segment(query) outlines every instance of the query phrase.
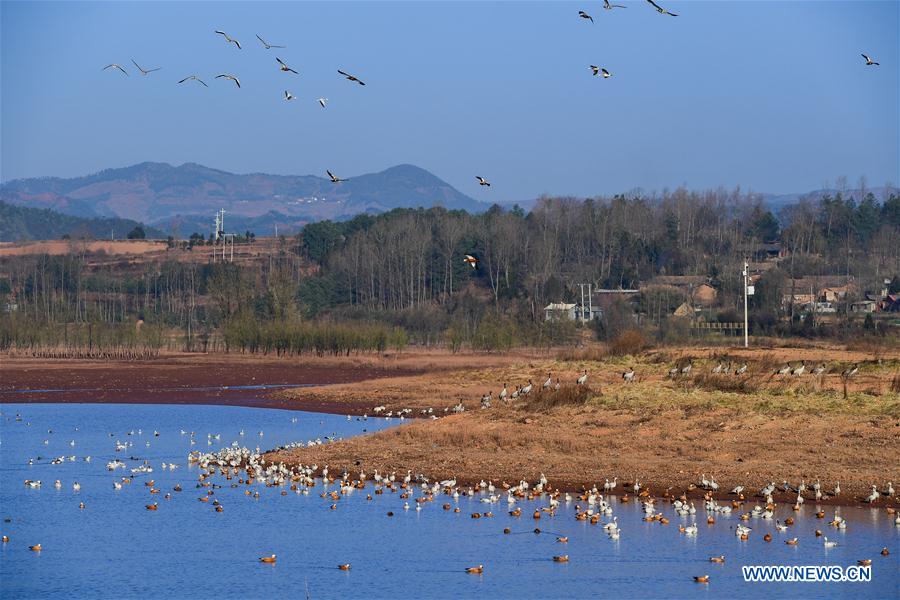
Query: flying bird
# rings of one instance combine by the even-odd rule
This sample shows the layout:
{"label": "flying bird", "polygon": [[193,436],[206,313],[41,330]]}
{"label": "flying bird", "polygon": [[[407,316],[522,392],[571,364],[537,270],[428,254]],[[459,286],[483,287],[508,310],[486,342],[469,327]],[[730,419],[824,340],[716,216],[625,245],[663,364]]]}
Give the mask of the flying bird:
{"label": "flying bird", "polygon": [[215,30],[215,33],[222,35],[223,35],[227,42],[235,44],[238,49],[241,49],[241,46],[238,40],[232,38],[228,36],[228,34],[223,31],[217,30]]}
{"label": "flying bird", "polygon": [[128,73],[119,65],[114,63],[108,65],[101,70],[105,70],[110,68],[114,68],[119,70],[128,77]]}
{"label": "flying bird", "polygon": [[647,2],[651,4],[656,10],[658,12],[662,14],[669,15],[675,17],[679,15],[672,13],[656,4],[653,0],[647,0]]}
{"label": "flying bird", "polygon": [[477,264],[480,260],[470,254],[466,254],[463,259],[464,262],[470,265],[473,269],[477,268]]}
{"label": "flying bird", "polygon": [[285,90],[284,93],[284,98],[287,102],[288,101],[295,99],[295,95],[294,97],[289,91]]}
{"label": "flying bird", "polygon": [[257,34],[256,36],[259,40],[264,46],[266,50],[273,48],[285,48],[285,46],[269,44],[262,38]]}
{"label": "flying bird", "polygon": [[594,65],[590,65],[591,70],[593,71],[593,75],[596,76],[602,74],[602,78],[607,78],[611,77],[610,72],[604,68],[599,67]]}
{"label": "flying bird", "polygon": [[142,75],[146,75],[149,73],[160,70],[161,68],[144,69],[138,65],[134,59],[132,59],[132,63],[138,68]]}
{"label": "flying bird", "polygon": [[582,10],[579,10],[578,13],[579,16],[584,19],[589,20],[593,23],[593,19],[591,15]]}
{"label": "flying bird", "polygon": [[481,186],[486,186],[490,187],[491,183],[487,181],[487,180],[480,176],[476,176],[476,178]]}
{"label": "flying bird", "polygon": [[604,0],[604,4],[603,8],[607,10],[611,10],[615,8],[627,8],[627,7],[623,5],[611,4],[608,0]]}
{"label": "flying bird", "polygon": [[208,85],[203,81],[195,75],[191,75],[179,81],[178,83],[181,84],[189,80],[193,80],[197,81],[202,84],[206,87],[208,87]]}
{"label": "flying bird", "polygon": [[238,88],[242,87],[238,79],[238,78],[230,74],[221,74],[214,77],[217,78],[223,78],[231,80],[236,84]]}
{"label": "flying bird", "polygon": [[299,73],[286,65],[280,58],[276,57],[276,61],[280,64],[280,70],[284,72],[291,72],[296,74],[300,74]]}
{"label": "flying bird", "polygon": [[345,181],[346,181],[346,179],[340,178],[334,175],[330,170],[326,170],[326,172],[330,178],[333,183],[339,183]]}
{"label": "flying bird", "polygon": [[879,66],[879,63],[874,61],[874,60],[867,55],[865,54],[861,54],[861,56],[865,59],[867,67],[868,66]]}
{"label": "flying bird", "polygon": [[321,106],[323,108],[327,107],[326,106],[326,102],[329,100],[326,98],[318,98],[317,101]]}
{"label": "flying bird", "polygon": [[339,69],[337,72],[342,75],[347,79],[350,81],[356,82],[359,84],[364,86],[365,84],[364,82],[360,80],[356,77],[345,72]]}

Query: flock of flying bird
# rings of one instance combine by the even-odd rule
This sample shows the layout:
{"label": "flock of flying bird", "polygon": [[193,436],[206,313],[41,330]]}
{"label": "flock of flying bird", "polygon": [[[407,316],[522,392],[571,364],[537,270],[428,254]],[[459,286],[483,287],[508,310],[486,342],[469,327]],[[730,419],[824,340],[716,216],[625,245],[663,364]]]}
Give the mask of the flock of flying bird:
{"label": "flock of flying bird", "polygon": [[[589,67],[593,75],[607,79],[612,76],[611,72],[604,67],[591,64]],[[214,33],[222,36],[226,43],[234,45],[238,50],[242,49],[240,42],[236,39],[229,36],[225,31],[215,29]],[[227,80],[233,82],[237,88],[241,88],[240,80],[236,75],[229,73],[221,73],[213,78]],[[366,85],[361,79],[339,68],[336,72],[349,81],[364,86]],[[298,71],[290,67],[280,58],[276,56],[275,59],[281,72],[299,75]],[[646,0],[657,13],[674,17],[679,16],[662,7],[652,0]],[[255,35],[265,50],[278,49],[286,49],[286,46],[269,43],[259,35]],[[204,86],[209,87],[207,83],[194,73],[179,80],[178,84],[194,81]],[[144,69],[133,59],[131,61],[143,77],[162,68],[160,67]],[[613,4],[608,0],[604,0],[603,9],[610,11],[620,8],[628,8],[620,4]],[[127,76],[128,72],[124,67],[117,63],[110,63],[103,70],[112,69],[117,70]],[[582,19],[594,22],[593,16],[583,10],[578,10],[578,16]],[[294,101],[297,97],[285,88],[283,95],[284,101]],[[863,57],[867,66],[877,66],[880,64],[864,53]],[[336,177],[328,170],[328,175],[333,183],[340,183],[348,179]],[[491,186],[490,182],[481,176],[475,176],[480,186]],[[321,97],[315,100],[322,108],[326,108],[327,98]]]}
{"label": "flock of flying bird", "polygon": [[[240,51],[242,47],[238,40],[229,36],[225,31],[215,29],[214,33],[223,36],[226,42],[234,45]],[[215,75],[214,79],[224,79],[232,81],[237,88],[241,88],[241,83],[237,76],[229,73]],[[276,56],[275,59],[281,72],[299,74],[299,72],[289,66],[280,58]],[[195,81],[209,88],[207,83],[195,74],[191,74],[178,81],[178,85],[190,81]],[[338,68],[338,73],[347,79],[360,85],[366,85],[360,79]],[[256,36],[266,50],[276,48],[283,49],[287,46],[271,44],[257,34]],[[142,68],[133,58],[132,62],[142,75],[147,75],[152,72],[159,71],[161,67],[146,69]],[[116,63],[111,63],[102,69],[116,69],[127,76],[128,73],[125,68]],[[288,101],[296,99],[294,95],[285,89],[283,98]],[[316,101],[325,109],[328,98],[317,98]]]}

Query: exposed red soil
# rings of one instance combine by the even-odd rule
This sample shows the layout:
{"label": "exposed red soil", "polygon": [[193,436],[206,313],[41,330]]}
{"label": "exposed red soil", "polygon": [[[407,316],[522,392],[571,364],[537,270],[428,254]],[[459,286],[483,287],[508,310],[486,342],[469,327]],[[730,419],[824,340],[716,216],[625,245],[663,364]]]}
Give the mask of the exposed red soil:
{"label": "exposed red soil", "polygon": [[[265,359],[237,356],[200,356],[194,355],[139,362],[101,362],[95,361],[4,359],[0,362],[0,402],[47,403],[162,403],[234,405],[344,413],[348,407],[313,399],[293,399],[272,396],[272,388],[234,389],[234,386],[277,385],[305,386],[312,385],[343,384],[411,373],[392,364],[350,364],[346,362],[339,368],[329,361],[313,359]],[[365,411],[365,405],[354,406],[348,410]]]}

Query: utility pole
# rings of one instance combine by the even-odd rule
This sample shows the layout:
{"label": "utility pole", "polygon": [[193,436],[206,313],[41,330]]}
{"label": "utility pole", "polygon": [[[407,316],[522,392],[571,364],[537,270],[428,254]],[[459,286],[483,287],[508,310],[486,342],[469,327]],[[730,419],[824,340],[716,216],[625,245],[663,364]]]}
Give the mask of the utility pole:
{"label": "utility pole", "polygon": [[584,323],[584,283],[579,283],[581,299],[579,306],[579,322]]}
{"label": "utility pole", "polygon": [[746,349],[749,345],[748,318],[748,296],[750,291],[749,284],[749,264],[745,258],[743,273],[744,299],[744,346]]}
{"label": "utility pole", "polygon": [[[592,283],[579,283],[581,298],[581,302],[579,306],[579,319],[582,324],[591,320],[592,314],[592,300],[591,295]],[[585,286],[587,286],[587,305],[585,302]],[[586,308],[588,312],[584,312]]]}
{"label": "utility pole", "polygon": [[592,306],[592,285],[590,282],[588,285],[588,321],[592,320],[593,315]]}

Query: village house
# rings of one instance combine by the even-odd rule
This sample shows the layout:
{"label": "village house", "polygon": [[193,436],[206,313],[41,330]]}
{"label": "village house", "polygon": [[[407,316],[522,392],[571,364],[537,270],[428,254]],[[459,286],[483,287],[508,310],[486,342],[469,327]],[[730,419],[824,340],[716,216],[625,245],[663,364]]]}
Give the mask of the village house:
{"label": "village house", "polygon": [[698,286],[708,283],[709,279],[706,275],[659,275],[654,277],[641,286],[642,289],[647,287],[662,286],[669,286],[678,288],[687,291]]}
{"label": "village house", "polygon": [[674,276],[660,275],[653,278],[641,286],[641,291],[657,288],[667,287],[674,288],[685,294],[691,305],[707,308],[714,306],[717,300],[718,290],[710,284],[708,276],[698,275],[686,275]]}
{"label": "village house", "polygon": [[850,312],[855,313],[874,313],[877,309],[878,303],[874,301],[870,300],[865,300],[861,301],[853,302],[850,305]]}
{"label": "village house", "polygon": [[836,286],[823,288],[819,293],[819,298],[824,301],[829,302],[837,302],[846,298],[849,293],[853,291],[852,283],[849,283],[842,286]]}
{"label": "village house", "polygon": [[550,303],[544,308],[545,316],[545,321],[574,320],[592,321],[603,317],[603,310],[598,304],[587,304],[583,306],[576,303]]}
{"label": "village house", "polygon": [[678,317],[693,317],[696,311],[694,307],[692,307],[690,303],[684,302],[673,311],[673,316]]}
{"label": "village house", "polygon": [[718,293],[716,289],[707,283],[705,283],[698,286],[692,290],[691,299],[694,304],[706,307],[712,307],[716,302]]}
{"label": "village house", "polygon": [[577,313],[576,309],[577,305],[574,303],[550,303],[544,308],[545,316],[545,321],[571,320],[575,320]]}
{"label": "village house", "polygon": [[857,286],[852,277],[827,275],[798,278],[788,281],[785,286],[786,293],[782,296],[782,306],[786,311],[792,303],[795,307],[801,306],[803,310],[813,310],[812,303],[817,302],[816,312],[836,312],[835,304],[843,301],[856,293]]}

